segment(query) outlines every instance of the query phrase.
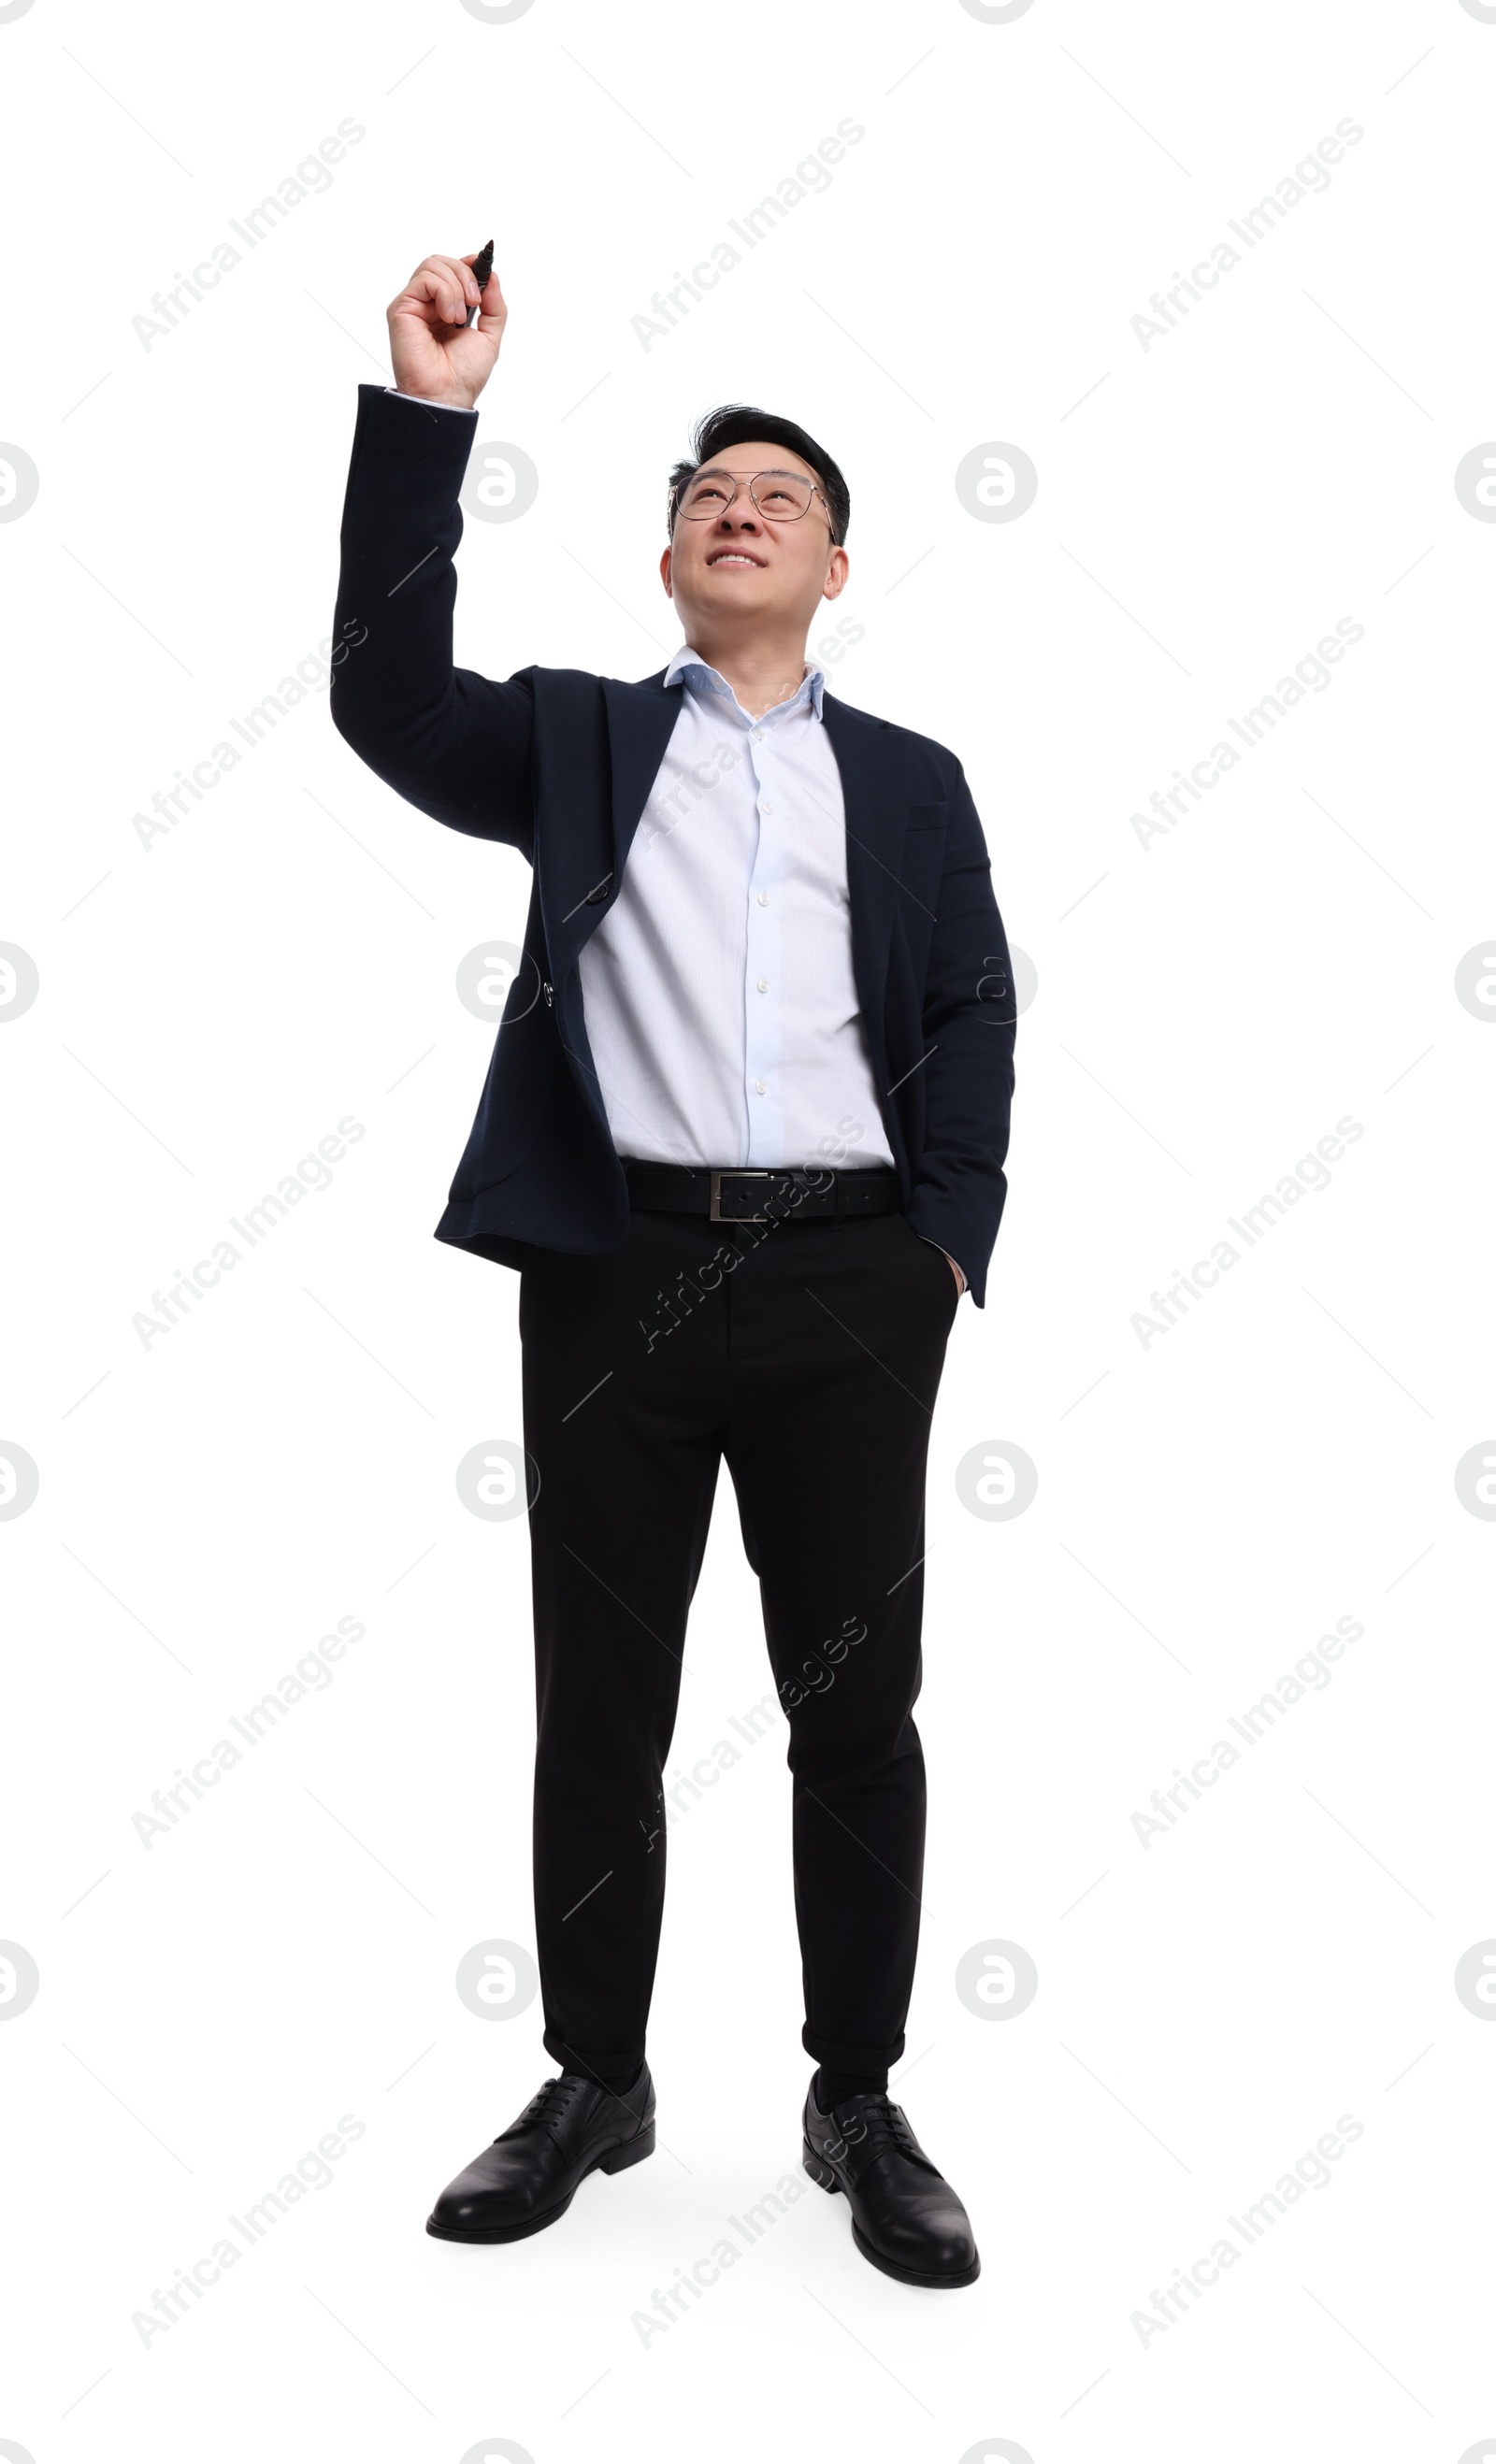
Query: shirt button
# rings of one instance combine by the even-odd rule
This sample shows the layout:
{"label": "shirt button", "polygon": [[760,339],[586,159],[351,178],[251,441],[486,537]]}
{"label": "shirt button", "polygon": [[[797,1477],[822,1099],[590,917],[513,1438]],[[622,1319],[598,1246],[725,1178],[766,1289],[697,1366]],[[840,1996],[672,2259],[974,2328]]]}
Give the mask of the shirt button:
{"label": "shirt button", "polygon": [[760,891],[758,895],[758,903],[761,906],[766,906],[770,903],[769,894]]}
{"label": "shirt button", "polygon": [[761,727],[755,727],[750,732],[752,740],[756,742],[761,741],[764,732]]}
{"label": "shirt button", "polygon": [[766,1091],[766,1083],[761,1078],[755,1081],[756,1089],[760,1095]]}
{"label": "shirt button", "polygon": [[765,798],[761,803],[760,809],[764,815],[772,815],[774,808],[772,801]]}
{"label": "shirt button", "polygon": [[762,993],[767,991],[768,987],[768,979],[761,978],[758,979],[757,988]]}

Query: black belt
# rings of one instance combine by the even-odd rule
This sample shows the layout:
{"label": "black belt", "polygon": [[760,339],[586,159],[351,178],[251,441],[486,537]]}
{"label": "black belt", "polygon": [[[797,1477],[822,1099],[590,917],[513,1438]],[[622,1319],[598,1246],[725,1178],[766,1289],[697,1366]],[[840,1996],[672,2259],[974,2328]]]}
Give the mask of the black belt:
{"label": "black belt", "polygon": [[[717,1221],[840,1221],[896,1212],[902,1205],[899,1175],[890,1167],[840,1171],[809,1167],[778,1169],[695,1168],[638,1159],[625,1161],[631,1208],[691,1213]],[[773,1215],[759,1211],[773,1200]]]}

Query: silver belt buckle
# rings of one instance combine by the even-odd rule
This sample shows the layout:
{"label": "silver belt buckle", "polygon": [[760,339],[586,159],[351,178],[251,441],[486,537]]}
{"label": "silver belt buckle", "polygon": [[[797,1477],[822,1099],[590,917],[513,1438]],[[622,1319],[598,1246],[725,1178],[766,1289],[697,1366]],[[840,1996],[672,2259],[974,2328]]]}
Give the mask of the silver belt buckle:
{"label": "silver belt buckle", "polygon": [[770,1177],[768,1171],[749,1168],[712,1169],[710,1176],[710,1193],[709,1221],[715,1222],[767,1221],[766,1216],[724,1217],[720,1211],[720,1184],[725,1169],[729,1177]]}

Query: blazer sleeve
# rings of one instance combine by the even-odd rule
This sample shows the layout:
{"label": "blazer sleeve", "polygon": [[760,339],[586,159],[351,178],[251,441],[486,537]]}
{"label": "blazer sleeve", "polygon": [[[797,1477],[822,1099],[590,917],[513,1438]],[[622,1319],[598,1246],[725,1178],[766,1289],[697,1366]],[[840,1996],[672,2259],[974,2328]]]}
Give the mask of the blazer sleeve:
{"label": "blazer sleeve", "polygon": [[459,496],[478,413],[422,404],[375,385],[362,385],[341,530],[341,570],[334,623],[330,713],[341,737],[387,785],[429,816],[462,832],[512,844],[533,861],[533,693],[524,675],[500,683],[452,664],[452,616],[457,588],[453,558],[463,529]]}
{"label": "blazer sleeve", "polygon": [[936,917],[931,938],[922,1018],[927,1051],[925,1136],[908,1218],[915,1229],[959,1261],[978,1306],[984,1298],[986,1270],[1005,1202],[1011,1099],[1015,1081],[1016,1011],[1007,940],[993,891],[986,841],[963,771],[957,761],[950,788],[950,816]]}

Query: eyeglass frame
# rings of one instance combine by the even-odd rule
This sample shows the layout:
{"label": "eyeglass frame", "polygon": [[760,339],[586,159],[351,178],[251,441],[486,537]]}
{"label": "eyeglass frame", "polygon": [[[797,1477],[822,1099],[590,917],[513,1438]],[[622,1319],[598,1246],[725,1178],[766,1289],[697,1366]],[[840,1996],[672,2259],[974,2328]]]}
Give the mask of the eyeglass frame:
{"label": "eyeglass frame", "polygon": [[[690,474],[673,496],[671,506],[671,531],[675,517],[708,521],[716,517],[715,514],[694,515],[687,512],[684,501],[687,491],[702,476],[726,476],[734,481],[733,493],[721,512],[729,513],[736,502],[739,488],[743,488],[759,517],[765,520],[802,520],[809,515],[810,503],[801,515],[783,516],[765,513],[754,493],[756,479],[775,475],[804,479],[805,473],[793,472],[781,466],[770,466],[752,474],[734,473],[723,465],[703,465]],[[819,496],[826,513],[832,544],[838,546],[834,517],[827,497],[817,480],[810,479],[811,496]]]}

